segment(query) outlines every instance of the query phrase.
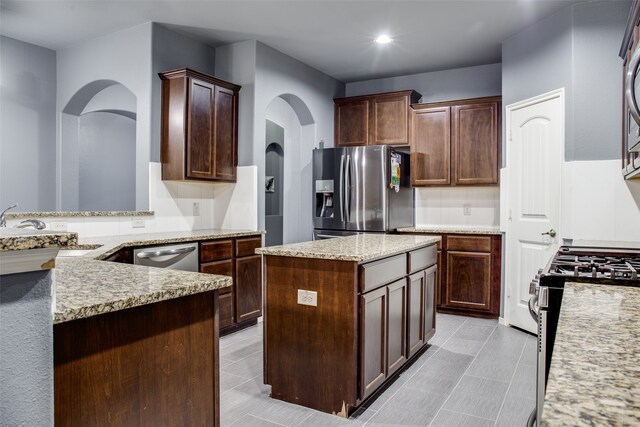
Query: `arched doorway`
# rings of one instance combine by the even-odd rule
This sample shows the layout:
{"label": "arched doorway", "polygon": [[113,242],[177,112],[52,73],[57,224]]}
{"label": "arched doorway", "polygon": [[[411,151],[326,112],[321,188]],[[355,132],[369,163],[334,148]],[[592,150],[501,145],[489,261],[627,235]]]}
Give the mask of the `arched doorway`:
{"label": "arched doorway", "polygon": [[[264,173],[265,185],[264,222],[267,233],[265,245],[285,244],[311,240],[313,227],[312,218],[311,180],[312,176],[312,152],[315,142],[315,122],[307,105],[297,96],[290,94],[284,94],[275,98],[269,103],[265,113],[265,164]],[[274,167],[280,161],[282,165],[282,177],[277,177]],[[282,136],[282,142],[272,146],[279,132]],[[274,182],[272,194],[267,185],[268,180]],[[274,209],[276,200],[282,206],[282,210],[278,211]]]}
{"label": "arched doorway", "polygon": [[71,99],[62,111],[60,161],[60,209],[64,211],[111,211],[115,210],[128,211],[136,210],[136,121],[137,117],[136,96],[125,86],[113,80],[98,80],[84,86]]}

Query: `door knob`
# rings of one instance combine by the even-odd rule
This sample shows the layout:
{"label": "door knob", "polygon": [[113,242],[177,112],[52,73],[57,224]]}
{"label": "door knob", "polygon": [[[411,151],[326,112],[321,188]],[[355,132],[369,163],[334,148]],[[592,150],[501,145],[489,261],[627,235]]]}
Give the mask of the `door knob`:
{"label": "door knob", "polygon": [[553,238],[554,237],[555,237],[557,233],[556,232],[554,229],[550,229],[548,232],[542,233],[540,234],[543,235],[548,235]]}

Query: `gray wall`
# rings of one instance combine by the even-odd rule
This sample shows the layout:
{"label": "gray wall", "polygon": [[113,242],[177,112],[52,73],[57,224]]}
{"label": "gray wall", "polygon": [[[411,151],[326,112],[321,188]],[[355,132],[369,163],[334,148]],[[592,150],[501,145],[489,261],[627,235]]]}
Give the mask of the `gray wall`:
{"label": "gray wall", "polygon": [[9,38],[0,36],[0,67],[2,71],[2,84],[0,88],[0,110],[2,114],[0,121],[0,208],[4,208],[17,202],[20,206],[15,210],[24,211],[55,210],[56,106],[56,55],[55,51]]}
{"label": "gray wall", "polygon": [[246,41],[218,47],[215,51],[216,60],[215,69],[215,76],[242,86],[239,94],[238,141],[238,165],[243,166],[255,165],[253,157],[255,97],[256,63],[256,53],[257,43],[254,39]]}
{"label": "gray wall", "polygon": [[[344,84],[305,64],[262,43],[254,41],[247,41],[216,48],[216,76],[243,86],[240,92],[239,133],[239,165],[258,165],[259,189],[264,187],[264,172],[265,156],[264,141],[266,129],[266,114],[268,106],[275,98],[280,97],[289,103],[297,114],[303,129],[300,147],[287,148],[287,155],[296,165],[296,169],[300,172],[299,179],[294,179],[287,174],[284,181],[294,183],[298,186],[286,194],[295,194],[294,198],[300,206],[298,215],[301,222],[287,222],[286,226],[296,227],[291,234],[293,241],[310,240],[312,227],[310,190],[311,186],[311,151],[321,138],[329,146],[333,146],[333,98],[344,96]],[[264,227],[265,191],[259,191],[258,218],[259,229]],[[310,136],[308,130],[303,128],[313,124],[313,131]]]}
{"label": "gray wall", "polygon": [[[94,81],[110,80],[120,83],[136,96],[136,192],[136,210],[147,210],[149,205],[149,165],[151,141],[151,100],[152,78],[150,71],[152,67],[151,55],[152,51],[152,23],[146,23],[77,44],[57,51],[57,111],[62,112],[77,92]],[[63,123],[57,134],[66,134]],[[61,137],[58,142],[59,148],[65,143]],[[58,149],[58,157],[62,151]]]}
{"label": "gray wall", "polygon": [[504,106],[559,88],[565,87],[565,118],[566,134],[565,157],[566,161],[618,159],[620,155],[619,141],[621,133],[621,59],[617,57],[630,5],[628,1],[595,1],[568,7],[504,41],[502,49],[502,93]]}
{"label": "gray wall", "polygon": [[53,328],[51,308],[52,300],[52,271],[40,271],[0,276],[0,426],[53,426]]}
{"label": "gray wall", "polygon": [[352,96],[411,89],[415,90],[421,94],[423,103],[488,96],[499,96],[501,92],[501,63],[476,66],[385,78],[355,82],[346,84],[346,96]]}
{"label": "gray wall", "polygon": [[215,75],[215,49],[203,43],[169,29],[157,23],[152,23],[152,64],[151,81],[152,85],[151,100],[152,115],[151,124],[151,148],[150,159],[154,162],[160,162],[161,104],[161,81],[157,73],[177,68],[187,67],[211,75]]}
{"label": "gray wall", "polygon": [[567,160],[605,160],[620,159],[620,144],[622,128],[621,106],[622,102],[622,60],[618,55],[631,2],[625,1],[600,1],[575,5],[573,11],[573,116],[574,120],[573,145],[567,149]]}
{"label": "gray wall", "polygon": [[135,175],[136,121],[122,115],[105,112],[94,112],[81,115],[79,121],[79,184],[78,211],[128,211],[135,210]]}

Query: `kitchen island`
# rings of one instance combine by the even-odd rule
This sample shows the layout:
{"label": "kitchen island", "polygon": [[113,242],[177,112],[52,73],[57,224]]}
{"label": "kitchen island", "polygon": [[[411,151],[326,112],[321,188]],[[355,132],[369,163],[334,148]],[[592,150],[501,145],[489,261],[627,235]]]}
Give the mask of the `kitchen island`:
{"label": "kitchen island", "polygon": [[541,426],[640,426],[640,367],[638,363],[640,356],[640,288],[634,287],[567,282],[564,287],[563,298],[546,390]]}
{"label": "kitchen island", "polygon": [[264,382],[271,385],[271,397],[344,417],[348,416],[385,383],[393,380],[402,367],[421,352],[435,332],[436,245],[438,237],[422,236],[369,234],[257,249],[264,258],[265,329],[264,338]]}

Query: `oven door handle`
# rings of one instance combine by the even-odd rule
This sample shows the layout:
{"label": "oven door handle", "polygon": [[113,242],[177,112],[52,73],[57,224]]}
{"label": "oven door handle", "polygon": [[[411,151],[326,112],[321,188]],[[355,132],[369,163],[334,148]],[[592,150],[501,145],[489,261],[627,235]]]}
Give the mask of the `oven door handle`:
{"label": "oven door handle", "polygon": [[538,301],[538,296],[536,295],[532,295],[529,300],[528,302],[528,306],[529,312],[531,316],[535,322],[538,322],[538,312],[536,309],[536,305]]}
{"label": "oven door handle", "polygon": [[535,424],[536,426],[537,416],[537,408],[534,408],[527,420],[526,427],[533,427]]}

